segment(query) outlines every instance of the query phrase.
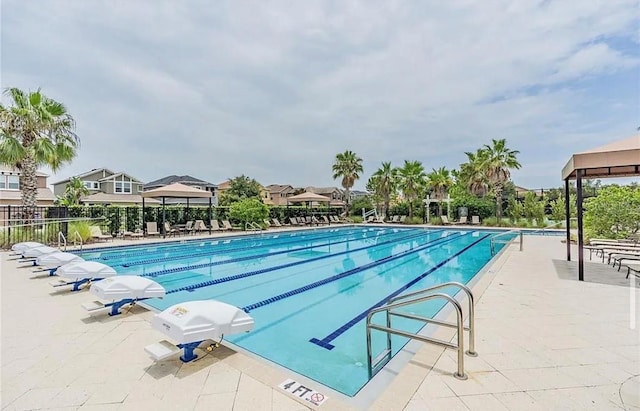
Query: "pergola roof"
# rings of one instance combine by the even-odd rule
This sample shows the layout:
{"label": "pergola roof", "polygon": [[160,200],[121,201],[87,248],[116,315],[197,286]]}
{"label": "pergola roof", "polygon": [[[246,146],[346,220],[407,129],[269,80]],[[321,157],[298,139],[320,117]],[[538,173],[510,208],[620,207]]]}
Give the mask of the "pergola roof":
{"label": "pergola roof", "polygon": [[170,197],[181,198],[205,198],[212,197],[212,193],[208,191],[195,188],[178,183],[174,183],[166,186],[143,192],[141,195],[146,198]]}
{"label": "pergola roof", "polygon": [[640,134],[626,139],[621,140],[586,151],[574,154],[572,156],[562,170],[562,179],[576,179],[576,170],[580,169],[584,170],[583,174],[583,178],[589,179],[596,178],[620,177],[640,175]]}

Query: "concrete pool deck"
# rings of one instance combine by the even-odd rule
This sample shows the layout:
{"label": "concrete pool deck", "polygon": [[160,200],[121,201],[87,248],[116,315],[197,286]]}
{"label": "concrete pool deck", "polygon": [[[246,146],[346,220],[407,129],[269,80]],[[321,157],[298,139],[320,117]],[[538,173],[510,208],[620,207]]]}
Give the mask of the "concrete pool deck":
{"label": "concrete pool deck", "polygon": [[[564,262],[565,247],[558,237],[526,236],[523,251],[519,253],[517,245],[510,245],[472,287],[476,298],[477,358],[464,357],[469,380],[460,382],[451,376],[456,367],[454,351],[422,344],[415,355],[386,389],[377,393],[375,401],[365,408],[375,410],[452,410],[639,409],[640,376],[640,291],[636,281],[623,281],[625,274],[595,262],[587,266],[588,281],[578,282],[572,272],[576,265]],[[193,363],[183,365],[178,359],[154,363],[144,352],[144,346],[166,338],[150,327],[151,312],[137,306],[117,317],[89,316],[79,305],[93,299],[87,291],[74,293],[52,289],[46,277],[30,279],[30,268],[22,268],[4,251],[0,267],[1,373],[0,391],[3,410],[57,409],[66,410],[304,410],[308,407],[277,387],[284,380],[296,377],[281,368],[223,347]],[[358,403],[334,395],[318,384],[310,387],[330,396],[318,410],[359,409]],[[438,330],[439,337],[450,339],[451,333]],[[142,240],[113,243],[138,245]]]}

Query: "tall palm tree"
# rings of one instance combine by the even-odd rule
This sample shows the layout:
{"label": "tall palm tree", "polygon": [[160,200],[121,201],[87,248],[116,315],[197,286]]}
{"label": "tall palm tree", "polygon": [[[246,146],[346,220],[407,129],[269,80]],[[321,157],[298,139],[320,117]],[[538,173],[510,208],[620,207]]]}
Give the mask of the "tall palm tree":
{"label": "tall palm tree", "polygon": [[28,93],[16,88],[7,88],[4,93],[11,99],[12,106],[0,105],[0,163],[17,168],[20,172],[20,186],[22,194],[22,205],[33,209],[37,203],[37,184],[36,171],[39,166],[48,166],[55,172],[65,163],[71,161],[75,156],[80,141],[75,133],[75,122],[72,116],[68,114],[64,105],[43,95],[39,90]]}
{"label": "tall palm tree", "polygon": [[492,144],[483,146],[482,164],[488,179],[491,184],[496,200],[496,211],[498,222],[500,222],[502,217],[502,193],[504,185],[510,178],[510,169],[519,169],[521,166],[517,159],[518,150],[511,150],[506,147],[506,139],[492,139]]}
{"label": "tall palm tree", "polygon": [[350,202],[350,190],[353,186],[356,180],[360,179],[360,174],[363,172],[362,159],[353,152],[348,150],[343,153],[337,154],[332,168],[333,174],[333,179],[341,178],[342,180],[341,184],[345,191],[345,200],[348,212]]}
{"label": "tall palm tree", "polygon": [[485,158],[487,154],[484,150],[478,149],[475,153],[465,152],[468,160],[466,163],[461,164],[458,176],[461,182],[472,194],[479,195],[485,195],[488,191],[489,181],[485,167]]}
{"label": "tall palm tree", "polygon": [[421,162],[417,161],[409,161],[405,160],[403,167],[398,169],[398,185],[405,198],[409,203],[409,218],[413,219],[413,202],[420,197],[425,187],[426,175]]}
{"label": "tall palm tree", "polygon": [[389,216],[390,200],[391,194],[396,192],[397,184],[397,169],[392,167],[390,162],[383,162],[381,167],[373,174],[372,179],[375,179],[374,185],[376,193],[382,197],[384,202],[384,210],[385,216]]}
{"label": "tall palm tree", "polygon": [[427,175],[427,186],[431,188],[435,196],[439,201],[438,203],[439,215],[442,216],[442,202],[448,190],[453,184],[453,180],[450,171],[444,167],[440,167],[439,169],[432,169],[433,171]]}

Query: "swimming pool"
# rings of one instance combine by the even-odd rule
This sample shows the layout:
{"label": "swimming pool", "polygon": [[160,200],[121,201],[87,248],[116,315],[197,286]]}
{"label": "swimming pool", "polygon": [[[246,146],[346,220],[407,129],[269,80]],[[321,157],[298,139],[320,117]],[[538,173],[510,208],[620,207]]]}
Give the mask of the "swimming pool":
{"label": "swimming pool", "polygon": [[[364,317],[369,310],[402,293],[450,281],[468,283],[491,258],[490,236],[497,232],[385,227],[340,227],[227,238],[207,239],[86,251],[80,254],[85,259],[99,261],[111,266],[120,274],[132,274],[150,277],[166,288],[167,296],[163,299],[146,300],[145,304],[159,311],[179,302],[203,299],[216,299],[242,308],[255,319],[255,328],[251,333],[227,337],[233,344],[317,381],[349,396],[355,395],[368,381]],[[410,312],[433,317],[440,309],[443,303],[431,301],[410,308]],[[416,333],[424,324],[399,318],[393,325]],[[386,345],[386,336],[381,333],[373,333],[374,352],[381,352]],[[393,350],[395,354],[407,342],[406,338],[393,336]]]}

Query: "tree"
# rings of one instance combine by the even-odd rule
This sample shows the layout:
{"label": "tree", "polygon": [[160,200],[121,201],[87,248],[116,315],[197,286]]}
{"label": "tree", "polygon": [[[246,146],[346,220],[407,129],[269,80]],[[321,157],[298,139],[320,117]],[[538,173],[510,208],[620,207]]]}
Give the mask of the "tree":
{"label": "tree", "polygon": [[269,218],[269,208],[258,198],[244,198],[232,204],[229,210],[229,215],[232,220],[241,222],[244,228],[249,223],[258,224],[262,226],[265,219]]}
{"label": "tree", "polygon": [[481,167],[485,172],[486,176],[492,187],[496,200],[496,211],[498,222],[500,222],[502,217],[502,193],[504,184],[510,179],[510,169],[519,169],[521,166],[517,159],[518,150],[511,150],[506,147],[506,139],[497,140],[492,138],[492,145],[486,145],[481,149],[483,153],[480,157]]}
{"label": "tree", "polygon": [[405,160],[403,167],[398,169],[398,185],[409,205],[409,219],[413,219],[413,204],[415,200],[421,198],[425,187],[426,174],[420,161],[409,161]]}
{"label": "tree", "polygon": [[228,206],[236,202],[246,198],[256,198],[260,200],[261,186],[256,180],[244,175],[230,179],[230,187],[222,196],[220,200],[220,206]]}
{"label": "tree", "polygon": [[9,166],[14,167],[20,171],[20,184],[23,206],[31,208],[37,206],[37,182],[36,171],[39,166],[48,166],[55,172],[64,164],[71,161],[75,156],[80,141],[75,133],[75,122],[64,105],[45,96],[39,89],[34,92],[25,92],[17,88],[7,88],[4,93],[11,99],[12,106],[0,105],[0,163]]}
{"label": "tree", "polygon": [[334,180],[340,178],[342,179],[341,185],[345,190],[345,200],[347,211],[348,211],[350,203],[350,190],[353,186],[356,180],[360,179],[360,174],[363,172],[362,159],[353,152],[348,150],[343,153],[337,154],[332,168]]}
{"label": "tree", "polygon": [[585,236],[588,238],[626,238],[634,234],[640,233],[640,191],[637,187],[612,185],[604,187],[600,190],[598,196],[586,199],[584,203],[584,222]]}
{"label": "tree", "polygon": [[445,195],[453,184],[453,181],[449,170],[444,167],[440,167],[439,169],[432,169],[433,171],[427,175],[427,186],[432,189],[435,196],[439,201],[438,204],[439,216],[442,216],[442,200],[444,200]]}
{"label": "tree", "polygon": [[468,160],[466,163],[461,164],[459,172],[455,173],[456,179],[459,183],[466,187],[471,193],[480,196],[485,195],[488,191],[489,180],[484,166],[485,162],[486,152],[479,148],[476,152],[477,153],[465,152]]}
{"label": "tree", "polygon": [[72,177],[67,185],[66,184],[64,195],[57,200],[62,205],[71,206],[80,204],[80,199],[84,196],[88,196],[90,193],[88,189],[84,184],[82,180],[76,177]]}
{"label": "tree", "polygon": [[395,193],[397,186],[397,176],[398,172],[397,169],[392,167],[390,162],[383,162],[381,167],[375,172],[370,180],[372,188],[374,188],[376,195],[378,195],[384,200],[384,214],[389,217],[390,200],[392,193]]}

